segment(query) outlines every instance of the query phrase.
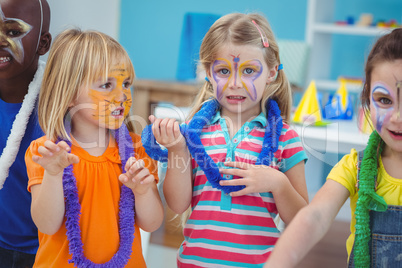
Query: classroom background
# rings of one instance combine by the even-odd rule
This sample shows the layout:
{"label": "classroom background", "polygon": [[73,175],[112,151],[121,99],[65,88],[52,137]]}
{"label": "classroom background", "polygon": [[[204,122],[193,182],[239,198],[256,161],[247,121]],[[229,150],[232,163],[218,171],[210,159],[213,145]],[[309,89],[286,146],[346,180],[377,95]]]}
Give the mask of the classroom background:
{"label": "classroom background", "polygon": [[[398,0],[293,0],[283,1],[261,0],[248,1],[228,0],[217,1],[151,0],[146,1],[128,0],[72,0],[68,1],[48,0],[52,11],[50,31],[54,37],[64,29],[74,27],[99,30],[117,39],[127,50],[134,64],[137,80],[134,85],[133,115],[137,123],[137,132],[148,123],[146,116],[151,113],[161,116],[176,116],[179,120],[183,120],[193,97],[197,91],[202,74],[197,74],[197,62],[198,50],[203,35],[216,18],[227,13],[236,12],[246,13],[255,12],[264,14],[270,23],[281,49],[281,59],[286,73],[292,85],[294,98],[294,113],[300,115],[301,120],[290,124],[298,133],[309,156],[306,168],[306,178],[310,199],[324,182],[329,171],[350,148],[363,149],[368,139],[367,122],[361,119],[358,97],[362,87],[364,72],[364,62],[375,40],[383,34],[402,24],[402,2]],[[343,267],[346,260],[345,240],[348,234],[350,211],[347,203],[342,209],[329,233],[312,251],[300,267]],[[144,252],[149,267],[175,267],[176,249],[183,239],[176,221],[167,207],[167,217],[163,226],[156,233],[144,235]],[[315,114],[315,120],[303,120],[310,114]],[[162,166],[160,176],[164,177]],[[346,103],[339,100],[345,99]]]}

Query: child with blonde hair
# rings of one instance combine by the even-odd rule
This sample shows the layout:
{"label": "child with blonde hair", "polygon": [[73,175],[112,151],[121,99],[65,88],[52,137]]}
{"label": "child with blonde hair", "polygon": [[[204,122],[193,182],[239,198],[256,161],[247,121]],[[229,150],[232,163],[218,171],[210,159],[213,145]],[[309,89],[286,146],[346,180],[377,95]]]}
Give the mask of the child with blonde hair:
{"label": "child with blonde hair", "polygon": [[286,225],[290,222],[299,209],[307,204],[308,198],[304,174],[304,163],[307,158],[296,133],[284,121],[289,119],[291,104],[291,90],[279,58],[279,49],[267,20],[259,14],[246,14],[234,13],[223,16],[214,23],[204,37],[200,50],[200,62],[206,72],[206,80],[196,99],[190,115],[191,119],[187,126],[181,126],[171,118],[157,119],[151,115],[152,132],[157,142],[167,148],[167,154],[160,155],[150,142],[152,137],[144,129],[143,138],[150,155],[155,156],[162,160],[167,157],[168,163],[164,186],[164,193],[168,206],[177,214],[183,213],[191,204],[191,213],[184,228],[185,240],[178,251],[178,267],[215,267],[220,266],[261,267],[271,252],[280,234],[274,220],[279,215]]}
{"label": "child with blonde hair", "polygon": [[46,135],[32,142],[26,153],[26,160],[29,179],[28,189],[32,192],[32,202],[31,209],[32,217],[39,230],[39,246],[34,267],[147,267],[142,254],[139,228],[151,232],[157,229],[163,220],[163,206],[156,187],[157,178],[156,165],[146,154],[141,144],[139,136],[129,132],[124,122],[129,112],[132,100],[130,88],[134,78],[134,70],[128,55],[121,45],[110,37],[100,32],[71,29],[63,32],[56,38],[49,55],[39,98],[39,122]]}
{"label": "child with blonde hair", "polygon": [[335,217],[345,202],[349,197],[352,214],[352,218],[350,227],[351,233],[346,243],[348,255],[348,267],[402,267],[402,174],[402,119],[400,115],[402,104],[401,94],[402,86],[402,29],[395,29],[390,33],[383,36],[375,43],[367,59],[365,70],[366,80],[361,96],[362,107],[369,115],[375,129],[370,136],[367,146],[364,151],[357,152],[354,148],[349,154],[345,155],[329,174],[326,182],[309,205],[301,210],[279,240],[275,249],[264,267],[295,267],[315,244],[323,237],[328,230]]}

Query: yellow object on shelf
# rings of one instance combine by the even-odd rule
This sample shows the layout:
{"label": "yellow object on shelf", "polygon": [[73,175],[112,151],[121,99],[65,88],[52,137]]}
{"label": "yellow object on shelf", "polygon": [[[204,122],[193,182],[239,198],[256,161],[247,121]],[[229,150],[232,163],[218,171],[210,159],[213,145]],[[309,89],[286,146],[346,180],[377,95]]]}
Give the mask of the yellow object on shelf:
{"label": "yellow object on shelf", "polygon": [[340,79],[340,86],[336,93],[337,94],[340,96],[340,102],[342,107],[342,111],[345,111],[346,109],[348,98],[348,92],[346,86],[346,81],[342,79]]}
{"label": "yellow object on shelf", "polygon": [[371,134],[372,130],[373,131],[372,127],[372,123],[370,119],[370,116],[367,111],[367,113],[366,114],[364,110],[361,106],[359,109],[358,118],[358,124],[359,132],[366,134]]}
{"label": "yellow object on shelf", "polygon": [[322,121],[322,117],[321,106],[318,100],[317,95],[317,91],[315,82],[313,79],[308,87],[305,92],[299,104],[294,113],[293,121],[297,123],[310,122],[318,122]]}

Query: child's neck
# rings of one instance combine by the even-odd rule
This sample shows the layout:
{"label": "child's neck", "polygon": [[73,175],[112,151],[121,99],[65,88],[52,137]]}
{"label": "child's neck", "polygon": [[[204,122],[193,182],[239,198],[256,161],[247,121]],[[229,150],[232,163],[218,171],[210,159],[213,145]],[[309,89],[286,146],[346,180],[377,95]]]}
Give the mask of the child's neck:
{"label": "child's neck", "polygon": [[389,148],[389,147],[385,145],[382,155],[382,161],[385,169],[390,176],[394,178],[401,179],[402,179],[402,164],[401,166],[402,160],[402,152],[397,152]]}
{"label": "child's neck", "polygon": [[4,101],[8,103],[21,103],[23,100],[28,91],[30,83],[32,82],[33,78],[34,78],[35,72],[33,72],[28,74],[23,77],[19,76],[14,78],[8,79],[0,79],[0,98]]}
{"label": "child's neck", "polygon": [[106,150],[109,145],[110,135],[110,130],[106,129],[99,128],[98,131],[90,133],[86,131],[75,130],[73,129],[71,134],[80,147],[87,151],[90,155],[95,156],[101,156]]}
{"label": "child's neck", "polygon": [[222,111],[221,114],[222,117],[225,118],[226,123],[228,130],[230,138],[232,139],[245,123],[250,121],[256,117],[258,115],[247,115],[240,113],[234,114]]}

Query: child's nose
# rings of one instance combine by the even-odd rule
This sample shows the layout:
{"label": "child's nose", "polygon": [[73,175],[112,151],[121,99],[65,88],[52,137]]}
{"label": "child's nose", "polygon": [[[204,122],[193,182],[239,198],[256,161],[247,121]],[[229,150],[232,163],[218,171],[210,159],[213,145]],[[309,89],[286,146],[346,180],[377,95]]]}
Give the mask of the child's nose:
{"label": "child's nose", "polygon": [[235,73],[231,79],[230,78],[229,84],[230,88],[235,89],[241,88],[242,86],[241,80],[240,79],[238,75],[236,74]]}
{"label": "child's nose", "polygon": [[122,87],[116,89],[115,97],[115,101],[118,102],[123,102],[127,100],[127,96]]}
{"label": "child's nose", "polygon": [[401,122],[402,121],[401,114],[402,107],[401,106],[397,106],[393,111],[391,118],[391,121],[397,122]]}
{"label": "child's nose", "polygon": [[0,35],[0,47],[8,47],[9,45],[9,43],[7,39],[2,35]]}

